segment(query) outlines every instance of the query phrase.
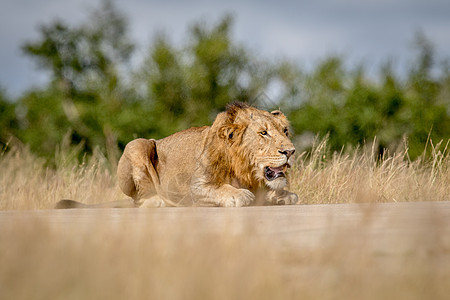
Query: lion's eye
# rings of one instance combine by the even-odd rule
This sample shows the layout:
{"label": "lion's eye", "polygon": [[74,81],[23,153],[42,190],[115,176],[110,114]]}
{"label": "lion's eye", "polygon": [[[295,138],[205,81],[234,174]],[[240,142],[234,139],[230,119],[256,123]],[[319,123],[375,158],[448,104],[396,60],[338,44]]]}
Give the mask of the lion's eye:
{"label": "lion's eye", "polygon": [[265,130],[263,131],[262,131],[259,133],[263,136],[267,136],[268,134],[269,133]]}
{"label": "lion's eye", "polygon": [[286,136],[290,135],[289,134],[288,128],[284,128],[284,131],[283,131]]}

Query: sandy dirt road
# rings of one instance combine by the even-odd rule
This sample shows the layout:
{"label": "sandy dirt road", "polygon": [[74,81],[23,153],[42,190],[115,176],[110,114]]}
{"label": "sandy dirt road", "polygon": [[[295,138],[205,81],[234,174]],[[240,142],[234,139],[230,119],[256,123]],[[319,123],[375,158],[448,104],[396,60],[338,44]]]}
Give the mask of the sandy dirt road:
{"label": "sandy dirt road", "polygon": [[333,299],[447,299],[450,294],[450,202],[425,202],[419,203],[313,205],[231,208],[86,209],[25,211],[0,211],[0,299]]}
{"label": "sandy dirt road", "polygon": [[450,202],[423,202],[419,203],[359,204],[316,205],[227,208],[167,208],[145,209],[86,209],[23,211],[0,211],[0,226],[7,224],[19,224],[33,220],[39,220],[58,230],[82,230],[99,225],[113,229],[127,226],[138,228],[152,227],[152,232],[166,236],[176,228],[178,234],[180,230],[192,236],[205,235],[212,236],[249,234],[254,238],[267,240],[277,244],[289,245],[297,249],[320,247],[327,243],[334,242],[345,237],[350,243],[358,244],[362,241],[374,251],[389,252],[406,252],[414,250],[418,243],[430,243],[431,247],[436,238],[450,248]]}

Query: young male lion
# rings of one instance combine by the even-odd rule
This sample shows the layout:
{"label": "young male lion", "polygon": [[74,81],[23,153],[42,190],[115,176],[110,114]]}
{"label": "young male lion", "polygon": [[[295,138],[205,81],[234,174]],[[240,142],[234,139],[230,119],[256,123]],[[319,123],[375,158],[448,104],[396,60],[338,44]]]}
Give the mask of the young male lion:
{"label": "young male lion", "polygon": [[[143,207],[200,205],[227,206],[244,206],[254,204],[296,204],[299,196],[284,189],[287,185],[286,171],[293,164],[295,148],[289,138],[287,118],[279,111],[266,112],[242,103],[235,103],[228,106],[226,112],[219,113],[211,126],[188,129],[159,140],[149,139],[137,139],[130,142],[126,147],[118,165],[118,182],[122,191],[133,199],[132,206]],[[60,206],[81,207],[72,201],[63,200]]]}

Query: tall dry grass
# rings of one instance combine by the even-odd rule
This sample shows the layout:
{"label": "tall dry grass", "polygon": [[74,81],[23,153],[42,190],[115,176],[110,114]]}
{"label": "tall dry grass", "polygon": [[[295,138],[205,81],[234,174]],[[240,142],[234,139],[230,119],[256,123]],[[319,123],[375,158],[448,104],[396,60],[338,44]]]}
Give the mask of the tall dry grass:
{"label": "tall dry grass", "polygon": [[[0,299],[341,299],[446,299],[450,292],[450,245],[447,216],[433,209],[428,212],[421,210],[417,218],[400,208],[400,214],[377,215],[377,209],[356,211],[357,219],[345,214],[300,214],[305,207],[295,207],[291,218],[300,219],[300,229],[292,230],[285,219],[284,210],[275,218],[270,218],[279,208],[269,208],[268,214],[254,216],[249,222],[249,214],[261,212],[253,209],[223,209],[207,208],[142,210],[138,209],[74,210],[39,210],[51,207],[61,198],[72,198],[89,204],[123,198],[116,185],[114,171],[106,157],[98,152],[81,164],[75,163],[76,150],[57,152],[54,167],[47,167],[44,161],[36,157],[25,147],[14,147],[0,156],[0,264]],[[418,201],[450,200],[450,161],[447,144],[430,145],[432,156],[411,162],[403,152],[378,158],[372,148],[351,153],[329,154],[325,140],[316,145],[311,153],[300,155],[291,173],[291,188],[298,193],[302,204],[321,203]],[[272,229],[271,233],[260,229],[261,224]],[[212,213],[214,218],[202,217]],[[307,242],[312,238],[317,244]]]}
{"label": "tall dry grass", "polygon": [[[297,193],[300,199],[299,204],[349,203],[366,202],[442,201],[450,199],[450,156],[449,141],[435,145],[431,141],[428,146],[431,154],[412,161],[408,159],[406,150],[400,151],[391,155],[387,153],[378,158],[374,147],[363,148],[349,153],[329,153],[326,139],[317,143],[309,153],[305,152],[298,156],[296,165],[291,171],[291,190]],[[125,198],[116,185],[115,172],[115,164],[116,158],[108,159],[98,151],[79,165],[75,158],[79,153],[77,149],[58,151],[55,155],[55,167],[47,167],[45,161],[35,156],[24,146],[15,146],[0,155],[0,210],[45,209],[52,208],[56,202],[62,199],[74,199],[88,204],[116,200]]]}
{"label": "tall dry grass", "polygon": [[1,154],[0,161],[0,210],[47,209],[53,208],[56,202],[62,199],[76,199],[85,203],[95,203],[101,201],[110,201],[123,198],[121,192],[116,185],[114,168],[103,154],[97,151],[89,158],[85,158],[83,163],[79,164],[77,158],[78,149],[59,151],[55,152],[55,165],[49,167],[44,160],[35,156],[26,146],[18,145]]}
{"label": "tall dry grass", "polygon": [[390,154],[386,152],[379,158],[375,149],[376,141],[370,146],[356,150],[351,153],[330,153],[327,147],[327,139],[314,143],[312,151],[308,153],[304,152],[297,160],[297,164],[292,173],[291,188],[298,193],[300,200],[299,204],[355,203],[364,202],[397,202],[420,201],[439,201],[450,200],[450,156],[449,141],[441,141],[435,145],[430,140],[428,145],[429,149],[424,151],[424,155],[414,161],[409,160],[406,145],[396,153]]}

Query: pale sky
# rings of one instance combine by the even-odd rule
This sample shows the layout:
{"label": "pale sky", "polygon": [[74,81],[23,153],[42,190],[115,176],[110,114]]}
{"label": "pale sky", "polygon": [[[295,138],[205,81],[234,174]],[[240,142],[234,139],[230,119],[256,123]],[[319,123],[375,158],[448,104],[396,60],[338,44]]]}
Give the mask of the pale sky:
{"label": "pale sky", "polygon": [[[450,0],[322,0],[298,1],[279,0],[275,1],[211,0],[178,1],[174,0],[157,1],[153,0],[116,0],[117,7],[128,16],[131,38],[138,45],[137,58],[145,52],[156,32],[163,31],[176,43],[183,42],[188,26],[201,19],[214,25],[225,13],[232,13],[235,17],[233,36],[256,54],[268,58],[278,58],[285,57],[296,61],[305,66],[313,65],[322,58],[335,54],[344,55],[348,61],[357,63],[364,61],[369,67],[378,65],[389,58],[399,65],[405,66],[413,56],[411,45],[416,32],[421,31],[431,40],[439,57],[450,57]],[[21,53],[20,45],[29,40],[36,40],[39,36],[38,25],[47,24],[57,18],[73,24],[85,21],[88,10],[99,6],[99,0],[0,0],[0,86],[6,89],[8,95],[17,96],[26,89],[45,82],[47,78],[32,61]]]}

